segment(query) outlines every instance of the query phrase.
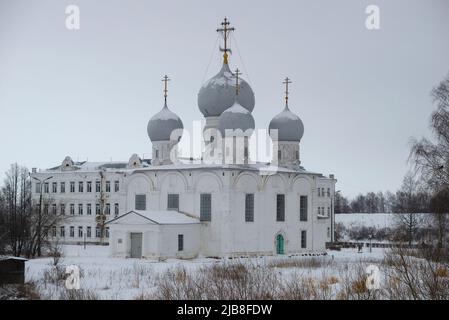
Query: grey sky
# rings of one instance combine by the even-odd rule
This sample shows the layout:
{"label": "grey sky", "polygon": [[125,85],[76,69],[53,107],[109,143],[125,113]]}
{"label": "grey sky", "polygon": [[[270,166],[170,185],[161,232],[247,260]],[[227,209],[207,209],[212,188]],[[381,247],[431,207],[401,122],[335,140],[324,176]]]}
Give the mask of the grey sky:
{"label": "grey sky", "polygon": [[[397,189],[406,170],[410,136],[429,135],[428,118],[433,107],[429,92],[449,71],[449,0],[364,1],[360,0],[334,1],[122,1],[0,0],[0,130],[1,142],[0,173],[6,171],[10,163],[16,162],[31,167],[46,168],[60,163],[67,154],[78,160],[127,160],[132,153],[151,155],[151,144],[146,133],[146,125],[151,116],[160,110],[163,102],[161,76],[170,74],[169,105],[182,119],[187,130],[193,121],[203,119],[197,107],[197,94],[202,83],[218,71],[221,63],[220,53],[216,50],[205,78],[205,74],[217,35],[215,30],[225,15],[237,29],[234,35],[243,63],[233,40],[230,68],[240,67],[255,92],[256,104],[253,114],[258,128],[267,128],[270,119],[283,108],[283,78],[288,75],[292,80],[290,102],[291,109],[301,117],[305,126],[305,134],[301,143],[302,163],[309,170],[335,174],[339,181],[337,187],[350,197],[360,192]],[[65,6],[77,4],[81,11],[81,30],[72,32],[65,28]],[[365,27],[365,7],[373,3],[380,7],[381,30],[369,32]]]}

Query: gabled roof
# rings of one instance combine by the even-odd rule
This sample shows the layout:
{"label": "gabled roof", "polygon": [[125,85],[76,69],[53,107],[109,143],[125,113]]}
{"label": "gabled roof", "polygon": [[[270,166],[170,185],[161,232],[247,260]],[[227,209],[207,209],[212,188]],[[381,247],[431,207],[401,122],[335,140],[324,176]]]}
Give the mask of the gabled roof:
{"label": "gabled roof", "polygon": [[153,223],[161,225],[176,224],[195,224],[199,223],[199,219],[191,217],[177,211],[167,210],[166,211],[160,210],[152,211],[148,210],[146,211],[136,210],[132,210],[115,218],[106,222],[108,224],[119,220],[131,214],[139,216]]}

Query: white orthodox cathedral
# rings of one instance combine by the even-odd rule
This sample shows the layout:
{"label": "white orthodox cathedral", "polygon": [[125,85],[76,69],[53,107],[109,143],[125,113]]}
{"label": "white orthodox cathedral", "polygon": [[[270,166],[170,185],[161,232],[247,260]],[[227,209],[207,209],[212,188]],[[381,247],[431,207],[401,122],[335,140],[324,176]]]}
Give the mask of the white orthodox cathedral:
{"label": "white orthodox cathedral", "polygon": [[238,69],[233,73],[229,67],[227,41],[230,32],[234,30],[225,19],[219,32],[223,35],[224,47],[219,49],[224,53],[223,65],[220,71],[202,86],[198,95],[198,106],[205,119],[203,138],[205,147],[201,158],[185,160],[177,155],[177,145],[183,134],[183,121],[167,106],[167,86],[168,76],[164,77],[164,104],[161,110],[149,120],[147,131],[152,144],[152,159],[143,159],[133,154],[127,162],[75,162],[67,156],[60,166],[44,170],[33,169],[33,201],[47,214],[62,216],[57,225],[49,227],[49,239],[78,244],[87,243],[108,244],[112,256],[161,259],[173,257],[181,258],[287,254],[325,251],[325,243],[333,241],[334,217],[333,203],[336,181],[333,175],[327,176],[306,170],[300,164],[300,144],[304,131],[303,122],[288,106],[288,77],[285,82],[286,88],[285,105],[280,113],[274,116],[269,125],[270,136],[273,140],[272,162],[252,161],[249,145],[256,125],[252,115],[255,107],[255,96],[249,84],[241,78]]}

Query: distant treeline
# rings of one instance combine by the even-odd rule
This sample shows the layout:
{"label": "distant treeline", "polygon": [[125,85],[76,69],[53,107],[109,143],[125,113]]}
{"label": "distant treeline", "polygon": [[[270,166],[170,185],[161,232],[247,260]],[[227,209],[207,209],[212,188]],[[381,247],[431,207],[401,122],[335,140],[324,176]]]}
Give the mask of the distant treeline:
{"label": "distant treeline", "polygon": [[406,176],[402,188],[395,193],[389,191],[385,192],[369,192],[365,194],[360,194],[351,200],[340,193],[336,193],[335,204],[335,213],[418,213],[416,212],[427,213],[431,212],[430,205],[431,194],[416,185],[416,181],[410,176]]}

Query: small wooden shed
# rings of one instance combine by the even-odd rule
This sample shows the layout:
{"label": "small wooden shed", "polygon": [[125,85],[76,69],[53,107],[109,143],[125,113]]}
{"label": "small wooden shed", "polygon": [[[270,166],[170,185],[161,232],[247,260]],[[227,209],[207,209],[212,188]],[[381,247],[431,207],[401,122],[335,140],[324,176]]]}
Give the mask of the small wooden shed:
{"label": "small wooden shed", "polygon": [[0,284],[23,284],[25,279],[25,263],[27,259],[19,257],[7,256],[0,256]]}

